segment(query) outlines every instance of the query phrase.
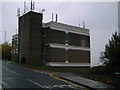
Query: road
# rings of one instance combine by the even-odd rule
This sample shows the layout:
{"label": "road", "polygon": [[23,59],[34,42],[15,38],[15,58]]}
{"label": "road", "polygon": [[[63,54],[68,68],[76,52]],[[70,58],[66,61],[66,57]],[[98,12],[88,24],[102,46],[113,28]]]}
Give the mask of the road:
{"label": "road", "polygon": [[2,84],[3,88],[15,88],[26,89],[24,88],[28,89],[27,88],[34,90],[32,89],[47,90],[45,89],[50,90],[83,90],[83,88],[79,88],[64,82],[51,77],[50,75],[46,73],[38,72],[34,71],[19,65],[14,64],[7,62],[3,62],[2,65]]}

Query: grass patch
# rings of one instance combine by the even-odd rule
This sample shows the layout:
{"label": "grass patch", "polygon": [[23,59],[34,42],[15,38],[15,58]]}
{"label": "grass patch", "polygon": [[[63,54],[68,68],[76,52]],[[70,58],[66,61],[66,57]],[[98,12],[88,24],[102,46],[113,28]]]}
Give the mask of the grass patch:
{"label": "grass patch", "polygon": [[11,61],[14,62],[17,64],[18,64],[29,67],[38,69],[43,70],[51,71],[62,72],[66,72],[64,70],[60,70],[53,67],[45,66],[38,66],[34,65],[21,62],[19,62]]}
{"label": "grass patch", "polygon": [[64,70],[60,70],[53,67],[44,66],[40,66],[41,69],[51,71],[62,72],[66,72]]}
{"label": "grass patch", "polygon": [[39,68],[39,66],[34,65],[21,62],[16,62],[14,63],[18,64],[29,67],[35,68]]}

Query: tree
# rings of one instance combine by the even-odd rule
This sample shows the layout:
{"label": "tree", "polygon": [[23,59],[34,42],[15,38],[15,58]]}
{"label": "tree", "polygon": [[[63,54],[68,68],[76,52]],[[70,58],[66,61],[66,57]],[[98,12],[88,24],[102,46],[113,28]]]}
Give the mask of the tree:
{"label": "tree", "polygon": [[116,31],[112,36],[111,39],[110,39],[108,44],[106,44],[105,48],[105,52],[102,53],[101,58],[100,58],[103,63],[111,72],[112,73],[116,72],[120,72],[120,33],[119,35]]}
{"label": "tree", "polygon": [[10,43],[6,42],[2,44],[2,60],[7,60],[5,59],[10,60],[11,58],[11,52],[12,48]]}

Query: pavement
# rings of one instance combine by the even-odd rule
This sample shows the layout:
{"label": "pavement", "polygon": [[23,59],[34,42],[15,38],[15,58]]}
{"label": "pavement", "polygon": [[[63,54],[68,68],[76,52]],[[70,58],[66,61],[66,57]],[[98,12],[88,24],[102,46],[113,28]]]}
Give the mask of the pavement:
{"label": "pavement", "polygon": [[113,86],[103,83],[92,80],[78,76],[74,75],[76,74],[68,73],[63,73],[59,74],[55,74],[55,76],[69,81],[75,83],[79,85],[81,85],[88,88],[95,90],[115,90],[115,88]]}

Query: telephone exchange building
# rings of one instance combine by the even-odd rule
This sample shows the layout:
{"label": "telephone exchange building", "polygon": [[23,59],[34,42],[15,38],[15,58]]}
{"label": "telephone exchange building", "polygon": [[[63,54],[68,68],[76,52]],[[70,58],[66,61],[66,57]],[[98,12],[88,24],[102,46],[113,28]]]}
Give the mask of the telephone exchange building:
{"label": "telephone exchange building", "polygon": [[[71,25],[65,24],[55,21],[53,21],[45,23],[42,22],[42,17],[43,17],[41,13],[38,13],[31,11],[19,17],[19,24],[18,43],[18,58],[14,58],[14,56],[13,56],[13,60],[23,61],[30,64],[38,65],[57,66],[73,66],[86,67],[90,67],[90,36],[89,29],[79,27]],[[15,54],[14,54],[13,55],[17,55]]]}

